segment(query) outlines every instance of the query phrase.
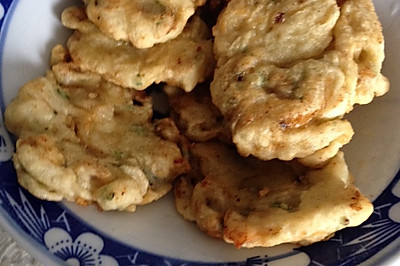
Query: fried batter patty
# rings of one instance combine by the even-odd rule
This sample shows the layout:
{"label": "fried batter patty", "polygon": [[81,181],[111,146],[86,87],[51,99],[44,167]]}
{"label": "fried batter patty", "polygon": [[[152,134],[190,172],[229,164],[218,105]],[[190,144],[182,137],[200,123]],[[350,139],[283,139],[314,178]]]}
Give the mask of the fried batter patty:
{"label": "fried batter patty", "polygon": [[168,96],[168,100],[171,116],[176,122],[183,135],[192,141],[206,141],[212,139],[223,139],[230,142],[230,130],[228,129],[221,113],[216,106],[212,103],[208,83],[199,84],[191,93],[185,93],[178,88],[170,86],[165,86],[164,90]]}
{"label": "fried batter patty", "polygon": [[171,183],[177,176],[190,170],[188,163],[183,157],[176,143],[163,139],[155,134],[155,128],[151,122],[152,112],[152,101],[145,93],[118,86],[104,80],[98,74],[79,70],[73,63],[64,61],[70,57],[63,47],[57,46],[53,49],[52,68],[46,76],[32,80],[22,87],[18,95],[5,110],[5,123],[8,129],[18,137],[14,161],[19,183],[37,197],[41,199],[56,201],[64,199],[84,205],[94,202],[103,210],[121,210],[134,211],[136,206],[151,202],[163,196],[172,188]]}
{"label": "fried batter patty", "polygon": [[211,88],[212,99],[230,125],[234,142],[243,156],[253,155],[264,160],[276,158],[287,160],[302,158],[309,164],[318,164],[332,156],[344,145],[350,141],[353,131],[349,122],[342,119],[344,115],[352,110],[354,105],[369,103],[376,96],[383,95],[388,89],[388,83],[385,77],[380,73],[384,56],[382,29],[370,0],[347,0],[339,7],[335,0],[313,1],[298,1],[293,0],[271,1],[239,0],[229,2],[213,30],[215,37],[215,51],[218,62]]}
{"label": "fried batter patty", "polygon": [[104,78],[121,86],[143,90],[153,83],[165,82],[170,85],[182,88],[186,91],[191,91],[197,83],[201,82],[211,76],[214,70],[214,58],[212,52],[212,42],[208,38],[208,28],[197,16],[193,17],[184,30],[178,37],[165,43],[156,45],[147,49],[139,49],[126,42],[117,41],[104,35],[95,25],[88,20],[83,9],[76,7],[69,7],[62,13],[62,22],[67,28],[74,29],[75,33],[68,39],[67,46],[74,63],[78,65],[82,70],[95,72],[101,74]]}
{"label": "fried batter patty", "polygon": [[346,0],[341,7],[341,15],[334,29],[335,45],[335,49],[347,53],[357,64],[358,78],[355,98],[354,102],[360,104],[366,104],[372,101],[375,96],[382,96],[389,90],[389,83],[386,77],[381,74],[382,63],[385,57],[384,50],[384,37],[382,33],[382,27],[374,8],[373,3],[369,0]]}
{"label": "fried batter patty", "polygon": [[339,9],[335,0],[310,0],[306,1],[290,0],[270,1],[248,0],[229,1],[227,7],[219,17],[217,23],[213,29],[213,33],[215,36],[215,44],[214,51],[220,63],[224,62],[232,56],[245,52],[249,52],[255,48],[262,47],[265,53],[265,56],[269,61],[279,65],[292,62],[296,60],[309,58],[318,55],[325,50],[332,40],[332,31],[339,16]]}
{"label": "fried batter patty", "polygon": [[117,40],[130,41],[136,48],[148,48],[158,43],[163,43],[176,37],[182,32],[188,20],[194,13],[198,6],[204,5],[205,0],[104,0],[84,0],[86,7],[86,12],[89,19],[100,28],[103,33]]}
{"label": "fried batter patty", "polygon": [[238,55],[216,70],[214,81],[211,85],[211,89],[213,101],[219,108],[231,126],[233,141],[237,146],[240,153],[244,156],[252,154],[264,160],[276,158],[284,160],[290,160],[296,157],[302,158],[308,156],[338,140],[343,145],[350,141],[353,131],[350,123],[339,118],[351,109],[356,79],[350,80],[344,72],[348,70],[348,62],[340,62],[341,57],[336,54],[331,54],[320,60],[303,60],[289,68],[281,68],[262,60],[258,56],[248,55]]}
{"label": "fried batter patty", "polygon": [[369,201],[352,183],[352,177],[348,170],[341,151],[320,169],[309,169],[295,161],[287,162],[275,160],[265,162],[253,158],[244,158],[238,155],[235,150],[223,144],[214,142],[204,142],[195,145],[191,150],[193,173],[179,180],[175,188],[175,194],[177,210],[185,219],[195,222],[200,229],[209,235],[221,239],[238,247],[269,247],[284,243],[297,243],[305,245],[331,237],[336,231],[346,227],[358,226],[369,217],[373,210],[373,206]]}

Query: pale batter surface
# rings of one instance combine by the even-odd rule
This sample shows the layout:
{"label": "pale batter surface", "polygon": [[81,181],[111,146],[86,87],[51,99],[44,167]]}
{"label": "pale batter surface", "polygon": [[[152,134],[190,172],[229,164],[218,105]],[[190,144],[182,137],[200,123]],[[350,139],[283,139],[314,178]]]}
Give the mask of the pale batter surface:
{"label": "pale batter surface", "polygon": [[[118,86],[103,79],[98,74],[82,71],[73,63],[65,61],[69,56],[65,49],[57,45],[53,50],[52,65],[46,76],[32,80],[22,87],[18,95],[5,110],[5,122],[8,129],[18,137],[14,161],[19,183],[37,197],[46,200],[59,201],[63,199],[85,205],[94,202],[103,210],[121,210],[134,211],[137,205],[147,204],[161,197],[171,190],[173,180],[179,175],[185,173],[190,169],[188,163],[183,157],[176,143],[162,138],[156,134],[156,124],[152,123],[152,100],[145,93]],[[164,131],[172,131],[165,127]]]}
{"label": "pale batter surface", "polygon": [[357,226],[367,219],[374,209],[369,201],[352,183],[352,177],[348,170],[341,151],[325,165],[318,169],[307,168],[295,161],[286,162],[275,160],[265,162],[252,158],[244,158],[238,155],[233,148],[221,143],[211,142],[205,142],[194,145],[191,150],[192,158],[192,173],[180,180],[175,188],[176,205],[179,213],[187,220],[195,222],[200,229],[212,237],[220,238],[238,247],[269,247],[284,243],[297,243],[301,245],[308,245],[314,242],[330,238],[334,232],[346,227]]}

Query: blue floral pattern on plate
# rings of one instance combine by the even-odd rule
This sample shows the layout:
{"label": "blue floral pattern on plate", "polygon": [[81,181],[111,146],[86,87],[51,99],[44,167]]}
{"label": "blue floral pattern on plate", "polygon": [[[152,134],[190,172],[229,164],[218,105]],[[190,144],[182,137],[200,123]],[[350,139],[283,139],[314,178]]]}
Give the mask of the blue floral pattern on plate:
{"label": "blue floral pattern on plate", "polygon": [[[336,233],[334,237],[327,241],[314,244],[310,246],[296,248],[289,252],[273,256],[262,255],[251,257],[243,261],[220,263],[212,263],[192,262],[174,258],[165,257],[124,244],[117,240],[103,234],[84,222],[58,203],[40,201],[32,196],[17,184],[15,172],[11,161],[14,145],[4,125],[2,113],[0,114],[0,206],[18,228],[26,233],[36,243],[43,246],[48,252],[48,256],[55,256],[70,265],[174,265],[267,265],[271,262],[282,262],[291,257],[300,255],[308,257],[309,265],[355,265],[365,261],[386,247],[400,237],[400,172],[396,175],[388,186],[374,202],[375,209],[373,215],[362,225],[356,228],[349,228]],[[1,0],[0,5],[0,29],[3,30],[4,19],[14,1]],[[0,106],[3,112],[5,105],[0,101]],[[0,89],[0,100],[3,93]]]}

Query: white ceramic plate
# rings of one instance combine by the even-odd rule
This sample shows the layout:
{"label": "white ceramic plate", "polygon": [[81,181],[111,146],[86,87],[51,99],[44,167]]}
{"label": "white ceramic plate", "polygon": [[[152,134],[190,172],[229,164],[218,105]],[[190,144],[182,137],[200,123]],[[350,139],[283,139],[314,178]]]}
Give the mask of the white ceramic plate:
{"label": "white ceramic plate", "polygon": [[384,65],[384,72],[391,82],[391,92],[366,106],[358,106],[348,117],[352,122],[356,133],[351,143],[345,147],[345,154],[351,170],[356,178],[356,184],[374,202],[375,212],[363,225],[338,232],[331,240],[306,247],[287,245],[265,249],[236,249],[232,246],[206,236],[192,224],[182,219],[176,214],[171,194],[154,204],[141,207],[134,213],[99,212],[93,207],[82,208],[72,204],[40,201],[18,186],[11,160],[14,144],[13,137],[8,134],[4,126],[2,115],[6,106],[16,94],[19,87],[29,80],[44,74],[47,68],[51,48],[58,43],[64,43],[70,33],[61,26],[59,19],[62,10],[67,6],[81,2],[70,0],[0,0],[0,73],[0,106],[2,111],[0,118],[0,223],[17,241],[24,248],[38,259],[49,265],[66,262],[71,265],[340,265],[394,263],[400,252],[400,186],[399,182],[400,150],[400,37],[400,0],[375,0],[376,8],[384,28],[387,58]]}

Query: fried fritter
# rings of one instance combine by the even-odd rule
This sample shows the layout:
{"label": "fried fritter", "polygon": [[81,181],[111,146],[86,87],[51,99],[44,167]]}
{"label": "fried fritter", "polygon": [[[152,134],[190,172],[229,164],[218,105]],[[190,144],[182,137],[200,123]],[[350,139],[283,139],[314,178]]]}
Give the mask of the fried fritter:
{"label": "fried fritter", "polygon": [[102,32],[116,40],[130,41],[136,48],[149,48],[158,43],[163,43],[176,37],[182,32],[189,18],[194,14],[197,7],[205,4],[205,0],[153,0],[149,1],[137,0],[84,0],[86,7],[86,12],[90,21],[97,25]]}
{"label": "fried fritter", "polygon": [[167,94],[171,115],[184,136],[193,141],[205,141],[218,138],[223,139],[227,141],[231,139],[230,135],[230,131],[223,119],[223,116],[216,106],[212,103],[209,88],[206,83],[198,85],[191,93],[185,93],[178,88],[170,86],[165,86],[164,90]]}
{"label": "fried fritter", "polygon": [[279,65],[290,63],[296,60],[309,58],[320,54],[327,48],[332,39],[332,31],[339,16],[339,9],[335,0],[311,0],[305,1],[291,0],[269,1],[247,0],[229,1],[226,9],[222,11],[213,30],[215,37],[215,45],[214,50],[220,64],[224,62],[231,57],[238,54],[250,51],[261,46],[265,53],[265,59]]}
{"label": "fried fritter", "polygon": [[287,160],[302,158],[304,163],[318,165],[336,154],[341,147],[350,141],[353,133],[350,123],[342,119],[344,115],[352,110],[354,105],[368,103],[376,96],[383,95],[388,89],[388,82],[380,72],[384,56],[382,30],[374,9],[370,0],[346,0],[340,8],[334,0],[317,1],[297,1],[291,0],[269,1],[239,0],[230,1],[220,17],[213,31],[215,35],[215,50],[218,62],[211,88],[212,99],[230,125],[234,142],[243,156],[253,155],[264,160],[276,158]]}
{"label": "fried fritter", "polygon": [[92,23],[88,20],[83,9],[76,7],[69,7],[62,13],[62,22],[67,28],[74,29],[75,33],[68,40],[67,47],[72,57],[72,61],[85,71],[91,71],[101,74],[104,78],[121,86],[143,90],[153,83],[165,82],[170,85],[182,88],[186,91],[191,91],[197,83],[201,82],[211,76],[214,70],[214,58],[212,52],[212,42],[206,38],[208,30],[206,25],[196,16],[192,18],[181,35],[176,38],[165,43],[156,45],[147,49],[138,49],[128,43],[115,40],[106,36]]}
{"label": "fried fritter", "polygon": [[309,169],[295,161],[287,162],[275,160],[269,161],[260,161],[253,157],[245,158],[238,155],[235,150],[220,143],[210,142],[203,142],[195,145],[192,150],[193,169],[198,170],[185,177],[180,179],[175,188],[175,194],[177,210],[185,219],[195,222],[200,229],[213,237],[220,238],[229,243],[233,243],[237,247],[268,247],[286,243],[297,243],[301,245],[306,245],[329,238],[338,230],[347,227],[358,226],[370,216],[373,210],[373,206],[369,201],[352,183],[352,177],[348,170],[341,151],[323,167],[319,169]]}
{"label": "fried fritter", "polygon": [[[165,195],[172,187],[171,183],[179,175],[188,171],[189,167],[176,143],[164,139],[155,134],[155,126],[151,123],[152,113],[152,100],[145,93],[118,86],[104,80],[98,74],[82,71],[73,63],[65,61],[69,56],[63,47],[57,46],[53,49],[52,68],[46,76],[30,81],[20,89],[18,95],[5,110],[5,123],[8,129],[18,137],[14,161],[19,183],[37,197],[41,199],[56,201],[64,199],[84,205],[94,202],[103,210],[121,210],[134,211],[137,205],[147,204]],[[164,127],[163,131],[172,130]]]}
{"label": "fried fritter", "polygon": [[350,80],[352,76],[344,73],[348,68],[348,62],[341,62],[341,55],[331,54],[319,60],[310,59],[301,61],[290,68],[281,68],[262,60],[257,56],[244,54],[236,56],[216,70],[215,77],[211,85],[212,99],[231,126],[233,141],[237,146],[239,151],[243,156],[254,155],[264,160],[276,158],[284,160],[290,160],[296,157],[300,158],[308,156],[338,140],[343,145],[350,141],[353,131],[349,122],[339,119],[342,115],[351,110],[356,79]]}
{"label": "fried fritter", "polygon": [[381,96],[387,92],[389,88],[389,83],[386,77],[381,74],[382,63],[385,57],[384,50],[384,37],[382,33],[382,27],[379,21],[372,2],[369,0],[346,0],[341,7],[341,15],[334,29],[335,45],[335,50],[341,51],[346,53],[357,63],[358,69],[358,80],[354,102],[360,104],[367,104],[372,101],[375,96]]}

